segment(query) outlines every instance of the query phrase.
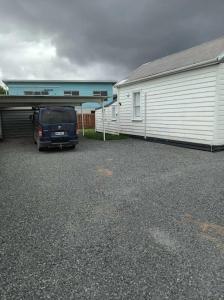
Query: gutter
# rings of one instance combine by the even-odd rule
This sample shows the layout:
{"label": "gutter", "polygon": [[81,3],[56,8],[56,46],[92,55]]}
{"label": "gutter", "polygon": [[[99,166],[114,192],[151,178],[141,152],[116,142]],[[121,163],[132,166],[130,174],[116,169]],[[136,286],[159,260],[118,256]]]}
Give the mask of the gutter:
{"label": "gutter", "polygon": [[115,87],[121,87],[131,85],[135,83],[138,83],[146,81],[171,75],[179,73],[196,69],[213,65],[218,64],[224,62],[224,54],[216,58],[207,61],[194,64],[190,65],[186,67],[182,67],[177,69],[172,70],[149,76],[134,80],[118,85],[120,84],[116,84]]}

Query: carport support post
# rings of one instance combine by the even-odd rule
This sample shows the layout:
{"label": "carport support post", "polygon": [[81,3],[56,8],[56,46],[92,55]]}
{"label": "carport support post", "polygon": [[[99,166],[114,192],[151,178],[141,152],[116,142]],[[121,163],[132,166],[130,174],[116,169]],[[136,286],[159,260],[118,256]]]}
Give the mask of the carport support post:
{"label": "carport support post", "polygon": [[147,94],[145,91],[144,102],[144,139],[148,138],[147,137],[147,131],[146,133],[147,129]]}
{"label": "carport support post", "polygon": [[105,135],[105,118],[104,103],[104,99],[102,102],[102,109],[103,123],[103,140],[105,141],[106,140]]}
{"label": "carport support post", "polygon": [[84,122],[83,113],[83,108],[81,103],[81,110],[82,124],[82,128],[83,136],[85,136]]}

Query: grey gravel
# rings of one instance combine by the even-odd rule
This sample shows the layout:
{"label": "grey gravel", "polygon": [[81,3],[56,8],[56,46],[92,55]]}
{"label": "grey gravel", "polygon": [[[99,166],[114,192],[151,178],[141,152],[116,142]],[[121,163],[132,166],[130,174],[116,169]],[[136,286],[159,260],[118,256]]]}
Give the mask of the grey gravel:
{"label": "grey gravel", "polygon": [[0,143],[0,228],[1,232],[0,299],[199,299],[224,299],[224,152],[212,153],[147,142],[141,140],[131,139],[107,142],[82,139],[76,150],[38,152],[30,139],[13,139]]}

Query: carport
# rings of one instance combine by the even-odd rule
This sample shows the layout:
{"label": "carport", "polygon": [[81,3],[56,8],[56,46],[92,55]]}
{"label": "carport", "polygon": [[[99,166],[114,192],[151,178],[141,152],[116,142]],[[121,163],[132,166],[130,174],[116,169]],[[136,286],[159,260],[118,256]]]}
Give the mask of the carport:
{"label": "carport", "polygon": [[7,109],[11,109],[11,111],[16,112],[21,111],[21,109],[28,111],[33,111],[34,108],[40,106],[64,106],[69,105],[74,106],[81,106],[82,122],[82,132],[84,137],[85,132],[84,131],[84,127],[83,112],[82,105],[89,102],[102,104],[103,111],[102,109],[103,129],[103,139],[105,142],[105,122],[104,105],[104,101],[112,97],[104,96],[16,96],[4,95],[0,97],[0,137],[3,138],[2,131],[2,112],[6,111]]}

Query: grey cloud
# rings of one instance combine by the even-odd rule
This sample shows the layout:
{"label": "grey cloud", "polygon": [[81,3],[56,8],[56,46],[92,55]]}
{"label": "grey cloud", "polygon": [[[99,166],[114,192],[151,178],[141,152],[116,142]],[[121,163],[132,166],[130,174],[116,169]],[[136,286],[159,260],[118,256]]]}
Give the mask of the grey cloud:
{"label": "grey cloud", "polygon": [[224,0],[218,0],[143,0],[136,1],[126,0],[97,0],[93,1],[81,0],[74,1],[70,0],[63,1],[59,0],[0,0],[1,7],[0,18],[2,25],[0,29],[5,32],[18,31],[22,38],[30,41],[45,38],[50,38],[57,49],[58,58],[66,57],[70,62],[84,69],[88,66],[97,63],[106,67],[102,69],[102,76],[109,76],[108,71],[113,69],[112,75],[117,74],[116,78],[120,79],[126,73],[143,63],[195,45],[202,42],[215,38],[223,34],[223,22]]}

